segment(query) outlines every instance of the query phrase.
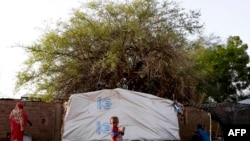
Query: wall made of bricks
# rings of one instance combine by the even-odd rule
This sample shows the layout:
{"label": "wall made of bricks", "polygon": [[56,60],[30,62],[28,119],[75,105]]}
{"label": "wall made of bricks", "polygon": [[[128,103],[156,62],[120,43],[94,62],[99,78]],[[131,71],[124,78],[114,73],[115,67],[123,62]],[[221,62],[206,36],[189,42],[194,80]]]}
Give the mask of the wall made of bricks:
{"label": "wall made of bricks", "polygon": [[190,141],[197,129],[197,125],[200,124],[204,125],[205,126],[205,130],[208,131],[209,134],[211,134],[211,138],[213,139],[215,135],[220,136],[221,136],[221,129],[218,122],[212,120],[210,116],[210,113],[196,108],[190,107],[185,107],[185,113],[184,111],[185,119],[181,121],[179,121],[180,131],[181,141]]}
{"label": "wall made of bricks", "polygon": [[[24,105],[24,109],[27,113],[29,119],[32,123],[32,126],[28,125],[25,130],[25,133],[31,135],[33,141],[60,141],[61,133],[61,129],[64,111],[63,110],[63,104],[55,103],[33,102],[27,101],[23,101]],[[197,124],[201,124],[205,125],[207,131],[211,128],[210,134],[211,132],[217,135],[221,135],[220,127],[218,123],[210,119],[210,115],[208,112],[198,109],[191,107],[185,107],[185,113],[184,111],[185,118],[179,121],[181,141],[190,141],[192,136],[196,130]],[[10,134],[10,127],[8,119],[9,115],[11,111],[15,106],[18,100],[0,100],[0,141],[7,141],[7,134]]]}
{"label": "wall made of bricks", "polygon": [[[26,101],[22,101],[24,105],[24,109],[28,115],[28,119],[32,122],[32,127],[28,124],[26,128],[25,129],[25,133],[30,135],[31,136],[33,141],[55,141],[55,137],[61,135],[55,135],[58,134],[58,128],[55,124],[57,119],[58,120],[62,120],[60,116],[59,119],[58,119],[58,115],[55,113],[58,113],[56,108],[55,103],[35,102]],[[10,132],[10,127],[8,119],[10,113],[15,106],[17,101],[19,100],[0,100],[0,114],[1,112],[0,119],[0,127],[1,125],[0,132],[0,141],[5,140],[6,140],[7,136]]]}

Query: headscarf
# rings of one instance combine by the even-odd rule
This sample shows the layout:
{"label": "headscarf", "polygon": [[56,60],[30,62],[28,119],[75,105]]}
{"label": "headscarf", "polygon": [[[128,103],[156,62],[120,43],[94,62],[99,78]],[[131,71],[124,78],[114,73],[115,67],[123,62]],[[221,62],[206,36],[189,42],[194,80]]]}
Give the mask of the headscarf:
{"label": "headscarf", "polygon": [[17,102],[16,106],[20,109],[23,109],[23,104],[21,102]]}

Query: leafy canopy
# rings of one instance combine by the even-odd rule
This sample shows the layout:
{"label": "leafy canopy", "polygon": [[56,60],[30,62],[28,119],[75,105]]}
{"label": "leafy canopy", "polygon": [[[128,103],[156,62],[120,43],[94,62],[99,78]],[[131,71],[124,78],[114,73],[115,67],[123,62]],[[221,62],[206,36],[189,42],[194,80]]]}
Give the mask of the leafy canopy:
{"label": "leafy canopy", "polygon": [[97,1],[88,3],[84,8],[75,9],[72,17],[66,22],[59,21],[56,28],[45,31],[42,37],[32,45],[24,47],[30,56],[26,63],[26,69],[19,72],[18,77],[17,89],[32,86],[32,93],[37,94],[45,94],[53,98],[61,98],[70,96],[70,94],[108,88],[112,88],[121,87],[138,91],[151,93],[158,96],[171,98],[173,94],[181,99],[193,94],[189,82],[192,78],[185,72],[184,49],[186,45],[186,37],[191,34],[199,32],[202,26],[199,22],[199,12],[192,11],[186,12],[175,3],[167,0],[160,1],[154,0],[133,0],[126,3],[120,3]]}
{"label": "leafy canopy", "polygon": [[249,61],[249,57],[247,51],[248,46],[242,42],[239,36],[232,36],[228,38],[226,45],[219,45],[219,44],[205,48],[203,48],[196,52],[196,69],[199,69],[199,73],[202,77],[199,82],[199,88],[197,85],[198,91],[203,92],[208,96],[206,97],[212,97],[215,101],[220,102],[224,101],[232,96],[238,95],[242,95],[244,90],[248,88],[250,83],[250,79],[249,71],[250,69],[248,65]]}

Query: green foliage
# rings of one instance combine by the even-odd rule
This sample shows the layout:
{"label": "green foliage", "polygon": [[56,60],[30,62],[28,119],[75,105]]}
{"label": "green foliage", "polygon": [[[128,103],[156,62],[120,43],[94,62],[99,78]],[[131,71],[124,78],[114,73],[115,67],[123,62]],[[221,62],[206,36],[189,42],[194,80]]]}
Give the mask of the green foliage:
{"label": "green foliage", "polygon": [[60,22],[56,29],[51,29],[45,32],[42,38],[31,46],[27,46],[26,49],[30,56],[26,63],[27,68],[18,73],[18,79],[17,88],[22,88],[27,84],[33,84],[36,94],[46,94],[53,98],[67,98],[70,94],[96,90],[106,88],[115,88],[126,77],[126,85],[129,89],[144,92],[149,92],[158,96],[171,98],[174,93],[178,99],[183,99],[187,95],[193,95],[192,88],[188,87],[192,78],[185,72],[186,66],[185,62],[184,49],[186,45],[186,36],[192,33],[199,32],[202,26],[198,21],[199,13],[192,11],[189,13],[184,12],[184,9],[179,8],[177,4],[166,0],[162,1],[150,0],[135,0],[125,4],[121,3],[105,2],[97,1],[89,3],[86,8],[74,10],[74,14],[68,22]]}
{"label": "green foliage", "polygon": [[195,68],[200,76],[199,85],[197,85],[198,92],[204,92],[207,97],[211,97],[217,101],[217,102],[221,102],[227,99],[228,97],[233,96],[238,94],[242,94],[242,90],[246,89],[249,85],[249,68],[247,65],[249,62],[249,57],[246,51],[247,49],[247,45],[242,43],[242,40],[237,36],[233,36],[228,38],[226,45],[221,45],[211,46],[206,48],[202,48],[198,51],[196,49],[196,59],[195,64],[196,62]]}

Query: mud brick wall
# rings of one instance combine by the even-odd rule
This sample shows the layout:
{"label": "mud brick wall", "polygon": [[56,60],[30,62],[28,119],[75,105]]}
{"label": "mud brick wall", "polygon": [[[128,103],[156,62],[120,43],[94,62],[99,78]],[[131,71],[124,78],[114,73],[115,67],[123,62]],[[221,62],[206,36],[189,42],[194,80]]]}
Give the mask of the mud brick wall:
{"label": "mud brick wall", "polygon": [[[221,129],[218,123],[219,122],[214,121],[211,119],[210,118],[210,113],[202,110],[191,107],[185,107],[185,113],[184,111],[185,119],[186,120],[179,121],[180,131],[181,141],[190,141],[193,135],[197,128],[197,124],[201,124],[205,126],[206,131],[208,131],[211,136],[212,140],[214,138],[215,134],[219,136],[220,134],[221,136]],[[211,127],[211,131],[210,129]]]}
{"label": "mud brick wall", "polygon": [[[26,128],[25,133],[31,135],[33,141],[60,141],[62,133],[61,132],[61,128],[63,125],[63,119],[65,112],[63,108],[65,104],[55,103],[34,102],[28,101],[23,101],[24,105],[24,109],[27,113],[29,118],[33,125],[31,127],[29,124]],[[218,123],[214,121],[210,120],[210,116],[209,113],[202,110],[191,107],[185,107],[185,113],[184,111],[185,119],[179,120],[180,132],[181,141],[190,141],[192,136],[196,130],[197,124],[204,124],[208,132],[211,126],[211,134],[213,133],[219,136],[222,134],[221,129]],[[15,106],[15,104],[20,100],[12,100],[0,99],[0,141],[9,141],[6,135],[10,133],[10,128],[8,120],[9,115],[11,111]]]}
{"label": "mud brick wall", "polygon": [[[30,121],[32,122],[32,127],[28,124],[26,128],[25,129],[25,133],[31,135],[33,141],[59,141],[60,133],[60,121],[62,120],[60,110],[56,104],[54,103],[36,102],[26,101],[22,101],[24,105],[24,109],[26,112]],[[17,101],[19,100],[0,100],[0,141],[4,141],[7,140],[7,135],[10,134],[10,127],[8,119],[9,115],[11,111],[15,106]]]}

